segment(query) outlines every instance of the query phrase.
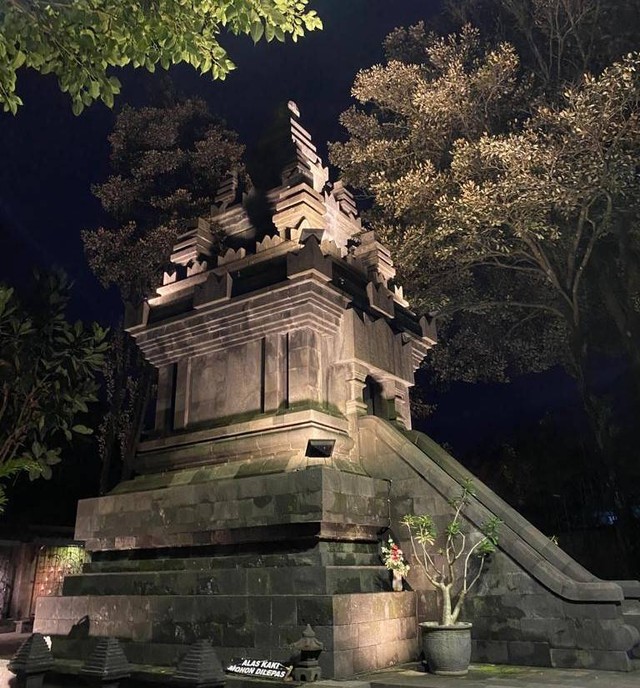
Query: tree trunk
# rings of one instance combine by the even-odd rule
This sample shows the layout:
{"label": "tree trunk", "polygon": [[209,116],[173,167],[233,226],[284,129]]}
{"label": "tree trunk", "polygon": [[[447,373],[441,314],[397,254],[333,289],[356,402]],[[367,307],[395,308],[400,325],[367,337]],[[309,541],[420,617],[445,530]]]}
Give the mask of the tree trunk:
{"label": "tree trunk", "polygon": [[133,461],[144,424],[146,410],[151,394],[155,373],[154,369],[147,361],[141,361],[142,372],[137,389],[136,399],[134,400],[132,418],[122,458],[122,465],[121,480],[127,480],[132,476]]}
{"label": "tree trunk", "polygon": [[[629,242],[623,238],[626,232],[618,230],[618,261],[611,253],[598,261],[596,266],[597,282],[604,306],[615,327],[622,350],[626,353],[630,367],[632,387],[636,405],[640,406],[640,316],[633,304],[632,297],[640,291],[640,268],[634,252],[629,246]],[[618,269],[611,269],[611,264],[616,265]]]}
{"label": "tree trunk", "polygon": [[634,524],[626,492],[621,486],[618,463],[606,421],[607,417],[604,408],[605,401],[597,398],[592,391],[588,373],[589,351],[586,337],[578,330],[572,334],[572,348],[574,372],[578,389],[594,441],[597,448],[596,458],[601,463],[594,467],[593,473],[602,487],[603,500],[600,508],[613,509],[616,518],[615,533],[620,555],[620,578],[629,577],[634,569],[633,562],[635,548],[633,542]]}
{"label": "tree trunk", "polygon": [[442,605],[441,625],[445,626],[452,625],[452,619],[451,614],[452,610],[451,599],[451,589],[449,585],[443,585],[440,587],[442,599]]}
{"label": "tree trunk", "polygon": [[[111,363],[111,380],[112,390],[106,422],[102,436],[102,465],[100,479],[100,494],[105,494],[112,486],[115,464],[119,457],[121,464],[119,473],[121,481],[130,477],[132,462],[144,422],[144,417],[154,378],[154,369],[142,357],[133,339],[124,330],[116,333],[113,345],[115,349]],[[135,380],[136,384],[132,385],[131,380]]]}

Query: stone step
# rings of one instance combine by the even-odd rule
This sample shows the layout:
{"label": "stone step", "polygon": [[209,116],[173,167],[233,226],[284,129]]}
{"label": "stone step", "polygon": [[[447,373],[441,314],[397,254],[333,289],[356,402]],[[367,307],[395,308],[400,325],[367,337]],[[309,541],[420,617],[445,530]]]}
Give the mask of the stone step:
{"label": "stone step", "polygon": [[350,543],[349,549],[328,549],[319,555],[300,553],[287,554],[245,555],[236,555],[205,557],[176,557],[141,559],[98,560],[84,565],[84,571],[88,573],[109,572],[182,570],[227,569],[264,567],[316,566],[320,565],[331,566],[378,566],[381,562],[378,547],[366,544]]}
{"label": "stone step", "polygon": [[372,594],[316,595],[211,596],[96,596],[59,598],[43,597],[38,602],[38,631],[53,638],[53,655],[60,660],[80,660],[88,656],[97,637],[110,636],[119,638],[130,663],[174,666],[193,643],[202,638],[210,640],[224,663],[242,656],[285,661],[293,654],[292,644],[300,638],[307,624],[311,624],[324,649],[320,659],[325,676],[348,676],[368,668],[361,661],[373,658],[374,669],[417,657],[416,595],[412,592],[381,592]]}
{"label": "stone step", "polygon": [[390,590],[390,575],[384,566],[330,566],[326,567],[301,566],[285,568],[219,569],[174,571],[127,571],[77,574],[65,577],[63,588],[63,596],[108,595],[216,595],[239,594],[259,595],[268,594],[325,594],[370,593]]}
{"label": "stone step", "polygon": [[[623,611],[623,617],[625,624],[635,627],[640,633],[640,610],[633,609],[633,611]],[[640,642],[630,650],[630,655],[633,661],[640,663]],[[634,670],[640,669],[640,664],[634,666]]]}
{"label": "stone step", "polygon": [[11,619],[0,619],[0,634],[16,633],[16,622]]}
{"label": "stone step", "polygon": [[623,611],[623,617],[626,624],[633,626],[640,631],[640,611]]}
{"label": "stone step", "polygon": [[632,598],[625,598],[622,602],[622,609],[623,613],[640,614],[640,600]]}

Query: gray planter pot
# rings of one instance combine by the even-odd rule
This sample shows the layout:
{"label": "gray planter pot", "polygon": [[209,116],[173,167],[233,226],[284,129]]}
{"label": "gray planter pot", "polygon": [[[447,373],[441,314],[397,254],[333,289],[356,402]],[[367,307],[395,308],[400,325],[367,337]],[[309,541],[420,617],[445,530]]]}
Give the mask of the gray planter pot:
{"label": "gray planter pot", "polygon": [[428,671],[435,674],[450,676],[461,676],[467,674],[471,656],[471,623],[458,623],[452,626],[443,626],[433,622],[426,622],[418,624],[422,630],[422,646]]}

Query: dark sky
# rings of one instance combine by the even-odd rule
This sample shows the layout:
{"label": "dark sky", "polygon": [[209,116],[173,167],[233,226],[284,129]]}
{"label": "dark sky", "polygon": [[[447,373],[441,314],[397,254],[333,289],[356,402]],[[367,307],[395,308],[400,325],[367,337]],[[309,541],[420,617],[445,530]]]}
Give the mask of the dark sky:
{"label": "dark sky", "polygon": [[[90,184],[104,180],[108,172],[108,136],[115,114],[100,103],[91,107],[78,117],[73,117],[69,99],[59,91],[55,79],[25,72],[20,75],[19,91],[25,103],[16,116],[0,113],[0,279],[20,284],[36,265],[62,267],[76,282],[72,314],[83,318],[114,322],[119,312],[116,296],[101,289],[89,271],[82,253],[80,230],[98,226],[103,220],[99,204],[90,193]],[[323,19],[324,30],[310,34],[296,44],[260,43],[255,46],[249,38],[223,40],[238,68],[223,82],[214,82],[183,66],[169,70],[175,86],[185,95],[200,95],[249,146],[269,121],[276,106],[290,98],[298,102],[303,121],[324,156],[327,141],[341,137],[338,115],[350,105],[350,87],[357,71],[382,60],[382,40],[396,26],[409,25],[428,18],[437,8],[438,0],[316,0],[311,3]],[[523,421],[539,417],[548,409],[560,408],[575,402],[571,384],[555,373],[513,386],[456,386],[454,394],[442,398],[440,410],[426,427],[435,437],[463,449],[500,434]],[[125,87],[116,102],[116,111],[122,104],[145,105],[161,87],[162,75],[152,75],[143,70],[123,70],[119,75]]]}
{"label": "dark sky", "polygon": [[[25,103],[16,116],[0,113],[0,278],[19,283],[34,263],[49,266],[55,264],[65,269],[77,283],[74,311],[83,318],[112,319],[117,313],[117,300],[110,298],[97,286],[83,259],[80,230],[98,226],[102,220],[99,203],[91,196],[90,185],[103,180],[108,173],[108,137],[115,115],[102,104],[95,104],[78,117],[72,116],[69,98],[58,90],[55,78],[22,71],[19,78],[19,92]],[[169,70],[174,84],[184,94],[205,97],[214,112],[223,117],[249,146],[271,118],[276,106],[290,99],[297,101],[304,121],[324,156],[327,141],[340,137],[339,114],[349,106],[351,85],[357,70],[382,60],[382,40],[395,26],[408,25],[428,17],[437,6],[437,0],[317,0],[311,3],[323,19],[325,30],[313,32],[297,43],[261,42],[254,46],[250,38],[223,40],[238,68],[223,82],[215,82],[182,65]],[[162,84],[163,70],[153,76],[144,70],[121,70],[118,74],[125,87],[116,102],[116,111],[122,104],[145,105]]]}

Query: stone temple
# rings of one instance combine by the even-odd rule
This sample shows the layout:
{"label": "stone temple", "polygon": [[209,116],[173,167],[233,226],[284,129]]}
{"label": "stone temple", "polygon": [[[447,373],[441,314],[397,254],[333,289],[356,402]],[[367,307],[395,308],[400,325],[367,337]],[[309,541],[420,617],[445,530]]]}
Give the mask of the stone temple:
{"label": "stone temple", "polygon": [[[39,599],[34,630],[53,636],[54,655],[68,664],[87,656],[98,636],[118,636],[132,664],[174,666],[197,639],[210,639],[224,662],[240,656],[286,661],[308,623],[326,647],[320,658],[324,676],[341,678],[418,659],[418,621],[436,618],[434,594],[413,566],[405,592],[394,592],[379,556],[380,540],[389,529],[401,539],[399,520],[405,513],[430,513],[442,519],[469,473],[431,439],[411,429],[409,394],[414,372],[435,340],[434,325],[413,313],[394,279],[395,271],[388,249],[360,222],[352,194],[339,182],[332,182],[292,102],[263,141],[250,172],[254,188],[247,194],[233,176],[219,191],[212,213],[179,238],[171,257],[173,268],[153,299],[128,315],[128,329],[159,374],[154,430],[139,446],[133,478],[117,486],[109,495],[80,502],[75,533],[93,555],[82,574],[66,578],[62,596]],[[499,550],[462,616],[473,623],[474,661],[631,671],[640,627],[640,583],[599,581],[477,480],[477,493],[464,515],[473,529],[493,513],[501,519]],[[214,227],[225,230],[227,251],[218,256],[212,251]]]}

